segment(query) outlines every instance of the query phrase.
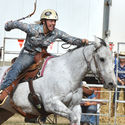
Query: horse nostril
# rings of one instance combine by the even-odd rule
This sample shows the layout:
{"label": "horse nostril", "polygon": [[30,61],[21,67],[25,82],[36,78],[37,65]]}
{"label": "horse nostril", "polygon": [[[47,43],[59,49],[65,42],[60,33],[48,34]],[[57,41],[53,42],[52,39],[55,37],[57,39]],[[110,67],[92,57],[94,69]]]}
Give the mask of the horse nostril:
{"label": "horse nostril", "polygon": [[111,90],[113,90],[113,88],[117,87],[114,85],[116,84],[114,84],[111,82],[108,84]]}
{"label": "horse nostril", "polygon": [[113,86],[115,85],[111,82],[110,81],[109,86]]}
{"label": "horse nostril", "polygon": [[109,84],[104,84],[104,88],[107,89],[114,90],[112,89],[116,87],[114,83],[112,82],[107,83]]}

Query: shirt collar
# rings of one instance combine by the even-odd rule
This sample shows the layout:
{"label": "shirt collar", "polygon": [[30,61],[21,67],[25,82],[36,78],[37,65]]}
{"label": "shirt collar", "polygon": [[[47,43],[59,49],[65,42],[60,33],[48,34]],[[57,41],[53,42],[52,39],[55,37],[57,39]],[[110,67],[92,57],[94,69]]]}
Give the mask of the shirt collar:
{"label": "shirt collar", "polygon": [[55,34],[55,29],[50,33],[53,35]]}
{"label": "shirt collar", "polygon": [[[43,27],[43,25],[41,24],[39,29],[39,33],[40,33],[44,34]],[[51,34],[52,35],[56,34],[55,33],[55,28],[53,31],[48,33],[47,35]]]}
{"label": "shirt collar", "polygon": [[43,25],[41,24],[39,28],[39,33],[43,33]]}

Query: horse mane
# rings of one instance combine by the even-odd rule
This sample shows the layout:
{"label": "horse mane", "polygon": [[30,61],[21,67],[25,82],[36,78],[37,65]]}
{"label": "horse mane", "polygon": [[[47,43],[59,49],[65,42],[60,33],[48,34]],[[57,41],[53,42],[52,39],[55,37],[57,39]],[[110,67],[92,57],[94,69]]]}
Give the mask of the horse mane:
{"label": "horse mane", "polygon": [[82,46],[78,46],[72,49],[68,49],[68,52],[73,52],[73,51],[82,47],[86,47],[92,45],[93,45],[92,41],[89,41],[89,44],[86,44]]}
{"label": "horse mane", "polygon": [[78,46],[72,49],[68,49],[68,52],[72,52],[77,49],[82,47],[84,46]]}

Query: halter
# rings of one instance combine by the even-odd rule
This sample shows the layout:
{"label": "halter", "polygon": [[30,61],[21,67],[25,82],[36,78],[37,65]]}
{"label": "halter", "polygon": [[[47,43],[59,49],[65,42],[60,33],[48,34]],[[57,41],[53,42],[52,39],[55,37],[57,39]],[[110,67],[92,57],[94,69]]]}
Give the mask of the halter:
{"label": "halter", "polygon": [[[96,73],[97,74],[93,73],[97,79],[101,82],[104,82],[103,78],[100,72],[99,67],[97,64],[97,62],[95,58],[95,55],[93,55],[93,57],[96,69]],[[101,46],[100,45],[100,47],[101,47]]]}
{"label": "halter", "polygon": [[[100,45],[100,46],[96,48],[96,50],[94,50],[93,54],[92,52],[92,57],[94,57],[89,61],[88,61],[84,53],[84,48],[83,51],[83,55],[85,59],[87,66],[87,70],[90,71],[90,70],[93,71],[91,69],[91,65],[90,64],[92,60],[93,59],[94,59],[94,61],[96,69],[96,74],[94,73],[92,71],[92,74],[94,74],[95,78],[97,78],[101,83],[103,81],[104,83],[104,81],[100,72],[99,67],[97,64],[97,62],[95,58],[95,54],[96,54],[98,49],[100,49],[101,48],[103,44]],[[90,45],[92,45],[91,43]]]}

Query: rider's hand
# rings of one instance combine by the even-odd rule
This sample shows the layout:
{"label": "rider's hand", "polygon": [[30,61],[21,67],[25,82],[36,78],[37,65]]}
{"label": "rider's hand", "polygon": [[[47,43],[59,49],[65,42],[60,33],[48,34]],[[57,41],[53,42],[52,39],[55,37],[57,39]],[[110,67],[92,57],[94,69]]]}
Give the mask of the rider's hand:
{"label": "rider's hand", "polygon": [[5,29],[6,31],[10,31],[12,29],[11,26],[13,21],[8,21],[5,25]]}
{"label": "rider's hand", "polygon": [[124,85],[124,81],[120,80],[121,85]]}
{"label": "rider's hand", "polygon": [[88,44],[88,40],[86,39],[82,39],[82,43],[84,44]]}

